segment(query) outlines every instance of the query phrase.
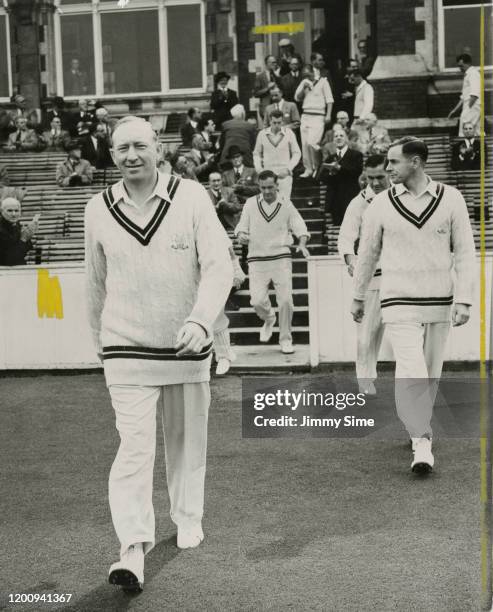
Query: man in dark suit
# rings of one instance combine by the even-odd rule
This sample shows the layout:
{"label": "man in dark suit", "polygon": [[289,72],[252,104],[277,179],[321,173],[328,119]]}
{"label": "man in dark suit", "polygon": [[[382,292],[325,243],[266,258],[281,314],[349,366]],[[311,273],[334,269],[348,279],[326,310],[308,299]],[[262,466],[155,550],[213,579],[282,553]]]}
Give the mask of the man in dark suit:
{"label": "man in dark suit", "polygon": [[219,165],[223,166],[227,160],[231,157],[230,152],[231,147],[236,146],[243,156],[245,165],[253,167],[253,150],[255,146],[256,138],[256,129],[253,124],[245,120],[245,110],[243,106],[238,104],[231,109],[232,119],[225,122],[222,127],[222,131],[220,139],[220,147],[222,152]]}
{"label": "man in dark suit", "polygon": [[[467,121],[463,125],[464,138],[458,141],[453,145],[452,152],[451,166],[454,171],[480,170],[480,139],[474,136],[474,125]],[[487,162],[486,156],[487,147],[485,147],[485,166]]]}
{"label": "man in dark suit", "polygon": [[289,38],[285,38],[280,40],[278,44],[279,50],[279,56],[277,61],[279,68],[279,76],[282,77],[288,74],[291,70],[290,63],[293,58],[298,59],[299,63],[299,67],[301,67],[302,59],[299,53],[296,53],[294,46]]}
{"label": "man in dark suit", "polygon": [[223,122],[231,119],[230,109],[239,103],[237,92],[227,87],[230,77],[230,75],[225,72],[219,72],[214,79],[216,86],[211,95],[210,105],[210,109],[213,114],[215,124],[219,130],[222,126]]}
{"label": "man in dark suit", "polygon": [[199,122],[201,118],[201,110],[196,107],[191,107],[187,113],[187,121],[182,127],[180,131],[183,146],[188,147],[192,147],[192,140],[194,135],[199,133]]}
{"label": "man in dark suit", "polygon": [[244,158],[239,147],[233,144],[229,151],[229,158],[233,166],[231,170],[228,170],[223,173],[223,186],[232,188],[240,203],[243,205],[247,198],[251,197],[260,193],[257,174],[253,166],[248,166],[244,164]]}
{"label": "man in dark suit", "polygon": [[259,99],[259,107],[258,111],[261,118],[263,120],[266,107],[271,103],[271,91],[274,86],[280,84],[280,81],[274,72],[277,64],[276,58],[272,55],[268,55],[265,59],[265,69],[256,75],[253,95]]}
{"label": "man in dark suit", "polygon": [[296,56],[290,59],[290,71],[281,78],[280,86],[283,92],[283,96],[286,101],[295,102],[295,97],[294,97],[296,90],[302,79],[301,70],[301,65],[300,61]]}
{"label": "man in dark suit", "polygon": [[338,226],[342,223],[346,209],[352,199],[359,193],[360,189],[358,180],[363,170],[363,154],[348,147],[348,137],[346,131],[341,128],[334,127],[333,142],[335,152],[328,154],[321,167],[320,180],[326,183],[327,188],[325,206],[326,212],[331,212],[333,223]]}
{"label": "man in dark suit", "polygon": [[201,134],[195,134],[192,139],[192,146],[190,151],[186,155],[187,158],[199,182],[203,182],[207,181],[209,175],[215,164],[215,158],[214,154],[208,151],[208,147]]}
{"label": "man in dark suit", "polygon": [[91,123],[95,121],[94,113],[90,111],[89,106],[89,102],[86,98],[79,99],[78,105],[79,107],[77,112],[73,113],[70,119],[70,124],[69,131],[73,137],[77,137],[79,134],[79,126],[85,124]]}
{"label": "man in dark suit", "polygon": [[112,166],[113,164],[109,146],[103,126],[99,124],[90,124],[89,133],[81,139],[81,154],[82,158],[88,160],[92,166],[98,169],[103,169]]}

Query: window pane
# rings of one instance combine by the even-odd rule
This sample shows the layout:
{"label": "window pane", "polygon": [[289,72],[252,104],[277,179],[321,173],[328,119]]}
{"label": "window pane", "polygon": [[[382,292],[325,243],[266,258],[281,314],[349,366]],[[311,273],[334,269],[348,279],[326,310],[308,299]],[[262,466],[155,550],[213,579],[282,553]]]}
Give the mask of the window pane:
{"label": "window pane", "polygon": [[82,15],[61,15],[61,30],[64,92],[64,96],[76,96],[95,93],[94,62],[93,41],[92,14]]}
{"label": "window pane", "polygon": [[172,6],[167,8],[168,49],[169,65],[169,89],[199,88],[203,86],[202,72],[202,58],[200,12],[200,5]]}
{"label": "window pane", "polygon": [[[465,7],[461,8],[449,8],[444,10],[444,24],[445,38],[444,42],[445,54],[445,68],[456,67],[456,56],[462,53],[470,53],[473,59],[473,65],[479,65],[480,61],[480,47],[479,43],[480,35],[480,7]],[[492,42],[493,20],[493,10],[491,7],[485,8],[485,63],[491,66],[493,50]]]}
{"label": "window pane", "polygon": [[7,48],[6,25],[7,27],[6,18],[4,15],[0,15],[0,97],[9,97],[10,93],[9,91],[8,74],[8,52]]}
{"label": "window pane", "polygon": [[116,13],[101,13],[103,66],[104,76],[104,94],[122,93],[161,92],[159,52],[158,13],[155,9],[147,11],[132,11]]}

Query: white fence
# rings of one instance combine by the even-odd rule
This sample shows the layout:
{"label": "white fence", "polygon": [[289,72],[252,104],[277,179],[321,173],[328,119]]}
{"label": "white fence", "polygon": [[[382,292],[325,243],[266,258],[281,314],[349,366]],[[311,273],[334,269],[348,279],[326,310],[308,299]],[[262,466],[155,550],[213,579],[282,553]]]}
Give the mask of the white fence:
{"label": "white fence", "polygon": [[[356,349],[356,325],[353,321],[350,312],[352,297],[352,280],[341,260],[335,256],[310,257],[308,268],[310,334],[310,360],[312,367],[324,362],[354,362]],[[464,326],[453,328],[449,338],[446,360],[471,361],[480,360],[480,260],[478,255],[476,279],[476,295],[470,321]],[[487,358],[490,359],[491,335],[491,316],[493,273],[493,256],[489,253],[486,257],[486,344]],[[392,360],[392,351],[384,336],[379,359]]]}
{"label": "white fence", "polygon": [[[73,264],[0,268],[0,369],[81,368],[100,365],[94,350],[86,316],[84,293],[84,266],[80,264]],[[349,362],[355,359],[355,325],[349,313],[352,290],[352,281],[339,259],[333,256],[310,258],[308,266],[309,288],[310,344],[311,366],[326,362]],[[448,347],[447,360],[479,360],[480,333],[479,328],[479,261],[478,257],[476,299],[470,323],[463,327],[452,330]],[[491,338],[491,298],[493,279],[493,257],[489,254],[486,260],[486,293],[487,355],[490,356]],[[56,277],[55,290],[59,285],[64,317],[56,318],[57,309],[49,299],[56,299],[56,291],[51,293],[45,282],[48,276],[51,280]],[[391,349],[384,341],[380,358],[392,359]],[[62,314],[58,308],[58,317]]]}

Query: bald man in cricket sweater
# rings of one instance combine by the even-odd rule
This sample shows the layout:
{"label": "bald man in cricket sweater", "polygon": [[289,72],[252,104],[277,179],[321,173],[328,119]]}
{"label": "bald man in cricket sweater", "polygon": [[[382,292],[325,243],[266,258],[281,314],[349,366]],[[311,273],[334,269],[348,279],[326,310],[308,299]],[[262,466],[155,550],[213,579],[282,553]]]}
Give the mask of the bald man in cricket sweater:
{"label": "bald man in cricket sweater", "polygon": [[210,401],[209,376],[211,358],[213,325],[229,294],[233,277],[227,237],[203,187],[194,181],[158,173],[159,145],[150,123],[137,117],[125,117],[114,128],[112,156],[124,179],[92,198],[86,207],[85,226],[88,310],[96,349],[102,360],[121,442],[109,476],[109,501],[114,527],[120,542],[120,560],[111,566],[108,580],[128,591],[141,591],[144,583],[144,557],[155,545],[155,529],[152,496],[156,432],[156,409],[163,420],[170,514],[177,527],[178,548],[194,548],[204,539],[202,524],[207,437],[207,420]]}
{"label": "bald man in cricket sweater", "polygon": [[387,166],[393,186],[375,197],[363,217],[363,230],[354,277],[354,298],[351,310],[354,320],[361,323],[364,313],[365,297],[379,260],[381,269],[380,299],[385,332],[392,345],[396,363],[396,388],[395,395],[397,412],[412,440],[413,457],[411,467],[414,472],[427,474],[433,467],[431,418],[451,323],[455,326],[464,325],[469,319],[475,273],[475,245],[466,204],[460,192],[453,187],[433,181],[425,172],[428,150],[425,142],[413,137],[405,137],[390,146]]}

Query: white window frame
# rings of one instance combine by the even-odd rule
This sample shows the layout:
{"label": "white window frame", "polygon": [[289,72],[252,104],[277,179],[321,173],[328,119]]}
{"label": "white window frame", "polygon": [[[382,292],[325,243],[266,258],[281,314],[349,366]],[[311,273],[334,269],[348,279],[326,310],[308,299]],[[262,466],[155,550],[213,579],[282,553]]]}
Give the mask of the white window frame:
{"label": "white window frame", "polygon": [[11,55],[10,32],[10,27],[9,14],[4,8],[0,8],[0,16],[5,16],[6,37],[7,57],[7,65],[8,85],[9,97],[0,97],[0,103],[10,102],[13,93],[12,74]]}
{"label": "white window frame", "polygon": [[[93,22],[94,60],[95,78],[95,94],[88,93],[85,97],[93,96],[103,100],[115,98],[127,99],[168,95],[174,95],[201,94],[207,92],[206,55],[205,24],[205,0],[133,0],[124,8],[117,8],[115,3],[100,2],[96,0],[82,4],[64,5],[60,6],[60,0],[54,0],[57,7],[54,18],[57,92],[67,100],[77,100],[81,96],[64,96],[63,85],[63,63],[61,33],[61,15],[72,15],[93,14]],[[158,14],[158,30],[161,90],[152,92],[116,93],[110,94],[104,94],[101,26],[101,15],[106,13],[133,12],[142,10],[155,10]],[[194,88],[174,89],[169,88],[169,79],[167,37],[167,6],[200,5],[200,13],[202,86]]]}
{"label": "white window frame", "polygon": [[[445,67],[445,22],[444,15],[445,11],[463,8],[480,7],[482,3],[478,2],[474,4],[461,4],[451,7],[443,7],[443,0],[438,0],[438,59],[440,71],[447,73],[459,73],[460,69],[457,67]],[[493,65],[485,65],[485,69],[493,69]]]}

